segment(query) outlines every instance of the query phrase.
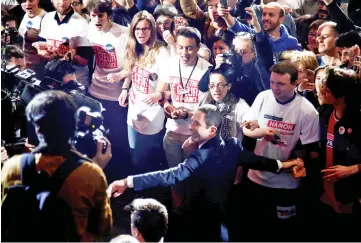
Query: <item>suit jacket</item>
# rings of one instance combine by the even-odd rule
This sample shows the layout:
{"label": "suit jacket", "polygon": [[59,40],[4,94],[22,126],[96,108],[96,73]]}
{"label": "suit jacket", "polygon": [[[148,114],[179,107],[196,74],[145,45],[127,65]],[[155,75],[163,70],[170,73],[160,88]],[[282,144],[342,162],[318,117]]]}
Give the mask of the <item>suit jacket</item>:
{"label": "suit jacket", "polygon": [[[218,135],[204,144],[201,148],[194,152],[182,163],[175,167],[162,171],[151,172],[133,177],[134,190],[138,191],[143,189],[155,187],[165,187],[177,184],[181,181],[184,184],[186,193],[188,197],[186,201],[186,214],[190,215],[189,220],[185,221],[190,225],[194,225],[189,229],[197,229],[196,235],[190,234],[194,241],[198,235],[202,241],[220,241],[220,222],[224,222],[229,194],[235,178],[236,170],[238,165],[246,166],[253,169],[275,172],[278,170],[278,165],[276,160],[265,158],[243,149],[236,138],[231,138],[225,141]],[[200,232],[200,227],[206,231]]]}

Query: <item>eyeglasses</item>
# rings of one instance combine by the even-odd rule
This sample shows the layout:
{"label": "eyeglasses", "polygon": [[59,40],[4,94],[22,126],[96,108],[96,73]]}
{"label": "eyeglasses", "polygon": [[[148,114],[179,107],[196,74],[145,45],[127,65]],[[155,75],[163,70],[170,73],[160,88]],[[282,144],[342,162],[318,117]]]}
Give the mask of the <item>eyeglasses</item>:
{"label": "eyeglasses", "polygon": [[251,53],[254,51],[250,51],[243,49],[236,49],[235,51],[240,55],[249,54],[247,53]]}
{"label": "eyeglasses", "polygon": [[164,26],[168,26],[172,23],[168,21],[160,22],[162,21],[157,21],[156,24],[158,26],[162,25]]}
{"label": "eyeglasses", "polygon": [[70,4],[74,7],[80,6],[79,5],[82,3],[78,2],[75,1]]}
{"label": "eyeglasses", "polygon": [[230,84],[223,84],[221,83],[216,85],[212,84],[211,84],[208,86],[210,90],[211,89],[217,88],[221,90],[222,90]]}
{"label": "eyeglasses", "polygon": [[150,31],[150,28],[148,27],[144,27],[146,28],[135,28],[135,32],[140,32],[141,30],[142,33],[146,33]]}

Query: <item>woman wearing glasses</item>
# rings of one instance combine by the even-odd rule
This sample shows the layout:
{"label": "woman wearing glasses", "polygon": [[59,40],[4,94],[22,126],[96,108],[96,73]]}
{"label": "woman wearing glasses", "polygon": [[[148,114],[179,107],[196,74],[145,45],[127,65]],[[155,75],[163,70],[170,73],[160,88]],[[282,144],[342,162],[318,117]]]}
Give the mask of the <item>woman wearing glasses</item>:
{"label": "woman wearing glasses", "polygon": [[128,126],[128,139],[132,154],[132,159],[137,173],[146,172],[159,169],[159,163],[160,159],[156,155],[163,154],[162,141],[164,133],[160,133],[164,127],[165,113],[158,103],[162,98],[162,93],[156,92],[158,81],[165,81],[160,72],[160,68],[167,69],[165,60],[169,58],[169,54],[163,43],[157,40],[157,32],[155,20],[151,14],[146,11],[141,11],[135,15],[131,23],[129,31],[129,37],[126,49],[126,69],[131,71],[131,87],[129,82],[123,84],[122,92],[119,98],[119,103],[122,107],[127,105],[126,99],[129,98],[129,105],[127,122]]}
{"label": "woman wearing glasses", "polygon": [[84,7],[83,0],[73,0],[71,3],[71,5],[72,9],[84,18],[89,22],[90,22],[90,16],[83,11]]}
{"label": "woman wearing glasses", "polygon": [[212,104],[217,106],[223,115],[223,119],[221,125],[221,129],[220,134],[223,139],[226,139],[230,137],[237,137],[241,141],[243,137],[242,129],[240,125],[244,119],[243,117],[250,107],[242,98],[238,99],[230,92],[232,85],[236,80],[236,75],[235,71],[231,65],[225,64],[221,64],[220,67],[212,71],[210,77],[209,90],[205,98],[201,101],[201,105],[206,104]]}

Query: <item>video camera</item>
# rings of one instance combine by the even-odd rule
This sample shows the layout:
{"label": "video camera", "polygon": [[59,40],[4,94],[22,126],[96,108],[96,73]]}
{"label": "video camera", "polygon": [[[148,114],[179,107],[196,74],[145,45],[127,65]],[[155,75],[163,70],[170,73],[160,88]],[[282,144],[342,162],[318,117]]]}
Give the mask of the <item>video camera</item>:
{"label": "video camera", "polygon": [[[108,133],[102,125],[103,119],[101,113],[103,110],[101,103],[91,98],[84,95],[85,91],[85,87],[81,84],[74,81],[71,81],[65,84],[62,82],[46,76],[43,81],[35,78],[36,74],[33,70],[28,69],[22,70],[15,66],[7,66],[1,69],[2,81],[2,96],[4,93],[7,97],[1,99],[10,98],[13,103],[21,100],[20,95],[25,86],[26,85],[38,92],[49,90],[59,90],[63,91],[72,97],[75,103],[79,109],[77,113],[78,117],[78,121],[76,135],[73,143],[80,152],[86,154],[90,159],[96,154],[97,148],[97,143],[99,139]],[[104,145],[104,150],[106,149],[106,145]]]}
{"label": "video camera", "polygon": [[[88,156],[89,158],[93,158],[95,156],[97,149],[97,143],[100,142],[103,137],[108,135],[109,131],[104,129],[103,125],[103,117],[100,112],[91,112],[90,107],[82,107],[78,109],[77,114],[78,121],[76,134],[73,140],[72,139],[72,144],[82,153]],[[107,145],[104,140],[103,144],[103,148],[102,153],[104,153],[106,149]]]}
{"label": "video camera", "polygon": [[1,36],[5,35],[4,36],[5,40],[5,45],[6,43],[7,36],[10,36],[10,42],[6,44],[16,44],[18,40],[18,30],[14,27],[6,27],[5,29],[1,31]]}

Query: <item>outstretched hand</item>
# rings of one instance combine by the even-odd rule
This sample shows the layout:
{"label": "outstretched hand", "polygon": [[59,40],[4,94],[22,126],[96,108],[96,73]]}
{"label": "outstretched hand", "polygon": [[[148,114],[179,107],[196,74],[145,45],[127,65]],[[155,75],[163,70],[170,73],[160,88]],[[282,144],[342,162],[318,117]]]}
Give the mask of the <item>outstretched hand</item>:
{"label": "outstretched hand", "polygon": [[121,179],[123,180],[117,180],[110,184],[107,190],[107,194],[109,198],[113,197],[117,197],[124,193],[124,191],[128,188],[126,179]]}

